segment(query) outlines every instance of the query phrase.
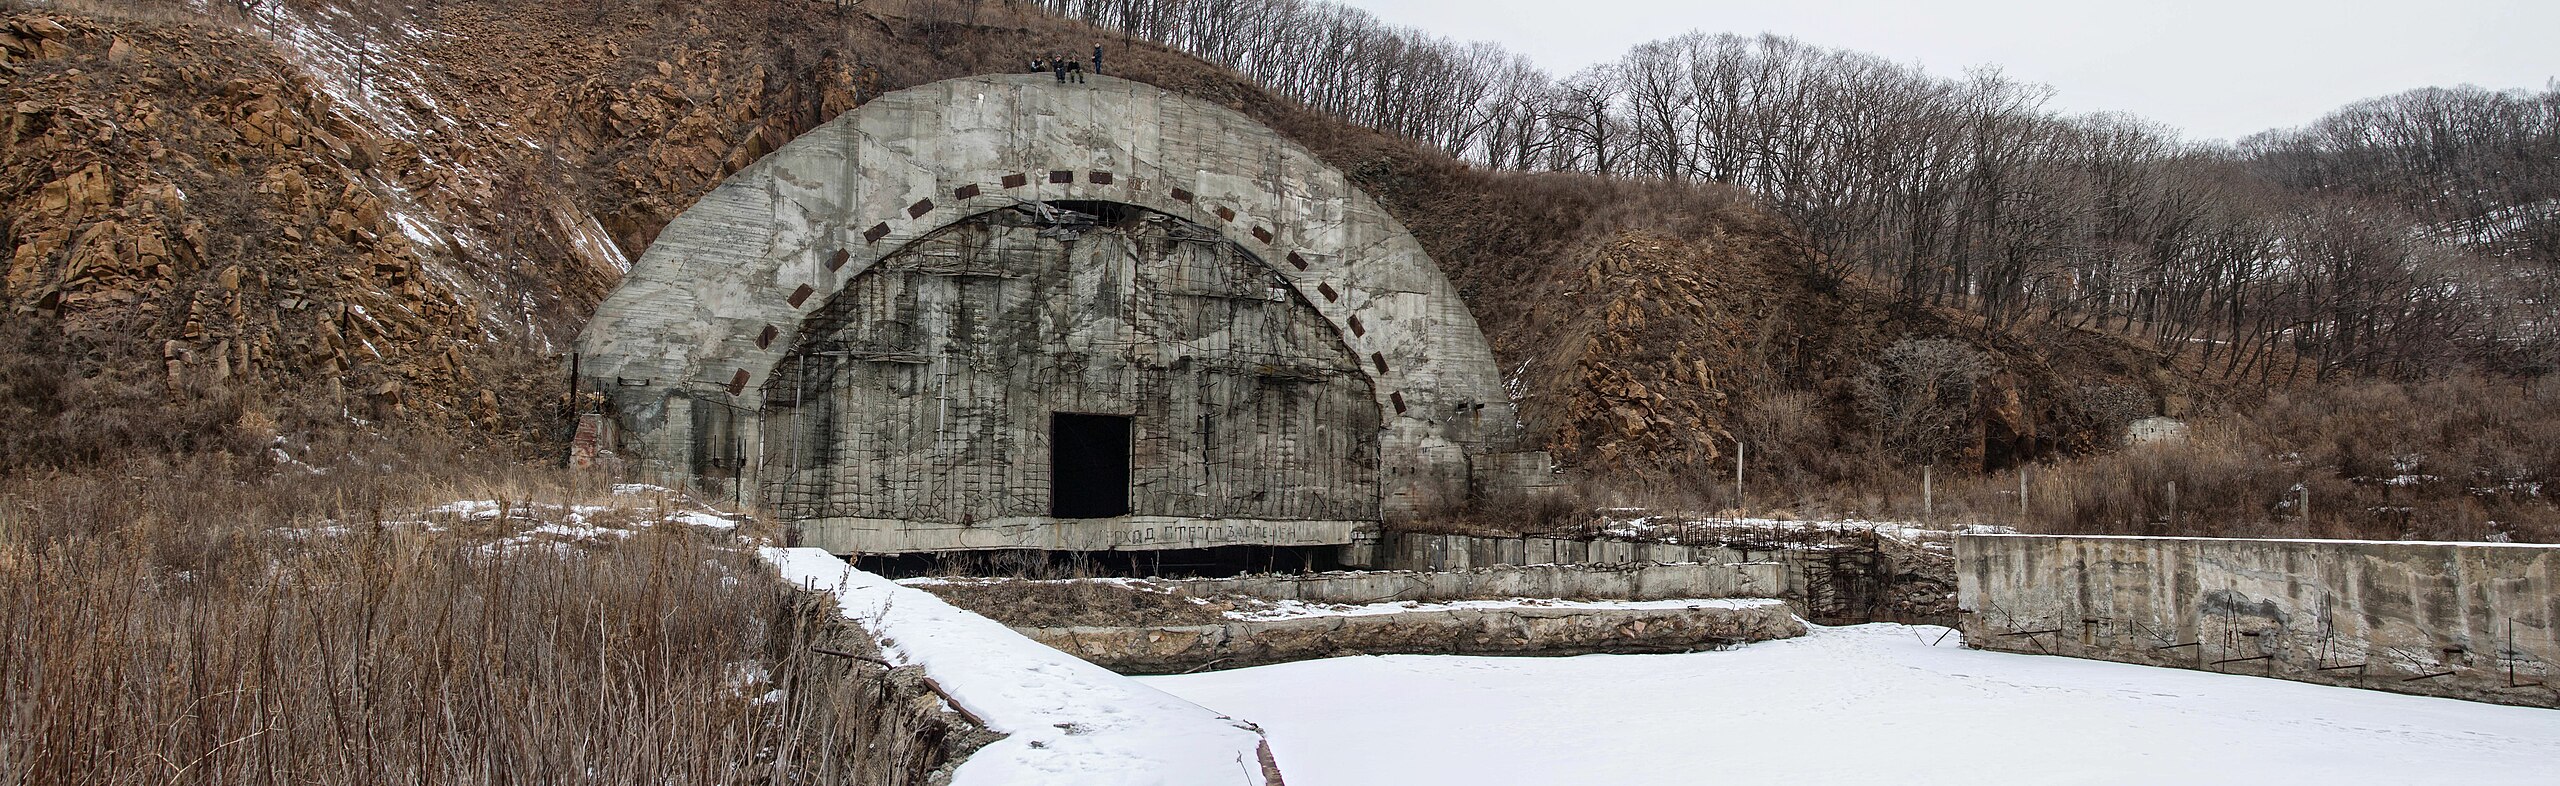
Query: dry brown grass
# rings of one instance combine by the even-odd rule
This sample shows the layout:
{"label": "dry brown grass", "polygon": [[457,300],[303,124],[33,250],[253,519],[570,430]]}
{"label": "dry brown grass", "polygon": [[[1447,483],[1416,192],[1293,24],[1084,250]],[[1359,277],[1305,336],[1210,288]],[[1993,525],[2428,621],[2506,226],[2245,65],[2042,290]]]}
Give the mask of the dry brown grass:
{"label": "dry brown grass", "polygon": [[[2032,470],[2028,512],[2018,514],[2014,473],[1960,479],[1941,486],[1939,520],[2006,523],[2037,532],[2380,539],[2560,541],[2560,394],[2560,380],[2512,380],[2458,377],[2419,384],[2357,382],[2279,393],[2239,414],[2196,421],[2186,441],[2141,446]],[[2311,501],[2307,518],[2299,506],[2305,489]]]}
{"label": "dry brown grass", "polygon": [[867,654],[871,646],[819,603],[778,582],[725,532],[662,524],[599,543],[490,546],[493,536],[537,522],[496,522],[494,532],[397,524],[427,504],[459,498],[601,502],[610,496],[600,480],[389,445],[330,464],[326,474],[225,456],[129,463],[0,482],[0,783],[908,783],[949,760],[950,727],[914,728],[895,681],[861,661],[816,655],[808,645]]}

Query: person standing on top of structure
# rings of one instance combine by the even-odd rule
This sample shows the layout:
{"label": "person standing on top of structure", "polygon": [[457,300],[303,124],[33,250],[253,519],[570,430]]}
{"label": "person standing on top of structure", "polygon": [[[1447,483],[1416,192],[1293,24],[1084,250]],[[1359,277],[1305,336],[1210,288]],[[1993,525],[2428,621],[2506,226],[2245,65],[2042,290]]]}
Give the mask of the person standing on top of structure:
{"label": "person standing on top of structure", "polygon": [[1102,45],[1098,43],[1093,48],[1092,62],[1093,64],[1092,69],[1094,74],[1099,75],[1103,73],[1104,49]]}
{"label": "person standing on top of structure", "polygon": [[1071,59],[1066,61],[1065,65],[1068,72],[1074,82],[1081,84],[1085,82],[1085,72],[1081,61]]}

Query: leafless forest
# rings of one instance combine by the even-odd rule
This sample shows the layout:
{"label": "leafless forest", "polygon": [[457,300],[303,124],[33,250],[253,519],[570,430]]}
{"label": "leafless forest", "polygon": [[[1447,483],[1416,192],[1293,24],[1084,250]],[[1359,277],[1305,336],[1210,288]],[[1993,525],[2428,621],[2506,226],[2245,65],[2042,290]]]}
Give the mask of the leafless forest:
{"label": "leafless forest", "polygon": [[2182,141],[2174,130],[2122,115],[2065,116],[2044,108],[2048,90],[1984,69],[1949,78],[1859,52],[1828,49],[1788,38],[1692,33],[1640,45],[1617,61],[1558,78],[1494,44],[1458,42],[1381,22],[1365,11],[1309,0],[1036,0],[1030,5],[1194,53],[1344,120],[1427,142],[1481,166],[1739,185],[1796,222],[1830,275],[1866,274],[1911,302],[1966,309],[1998,326],[2040,321],[2128,330],[2186,350],[2194,367],[2225,380],[2258,382],[2362,376],[2414,379],[2463,370],[2540,373],[2560,358],[2560,328],[2544,317],[2560,263],[2560,117],[2560,85],[2536,93],[2457,88],[2423,90],[2355,104],[2301,128],[2266,132],[2234,143]]}

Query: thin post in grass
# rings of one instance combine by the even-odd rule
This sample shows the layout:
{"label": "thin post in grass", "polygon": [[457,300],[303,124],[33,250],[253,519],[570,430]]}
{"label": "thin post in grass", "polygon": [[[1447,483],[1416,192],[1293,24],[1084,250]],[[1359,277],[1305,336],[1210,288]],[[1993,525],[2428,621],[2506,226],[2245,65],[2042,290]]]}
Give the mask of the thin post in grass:
{"label": "thin post in grass", "polygon": [[2018,489],[2019,523],[2022,527],[2027,524],[2029,517],[2029,499],[2028,495],[2029,487],[2029,465],[2022,463],[2018,466]]}
{"label": "thin post in grass", "polygon": [[2178,519],[2178,488],[2176,480],[2167,481],[2168,515],[2168,527],[2171,532],[2177,531]]}

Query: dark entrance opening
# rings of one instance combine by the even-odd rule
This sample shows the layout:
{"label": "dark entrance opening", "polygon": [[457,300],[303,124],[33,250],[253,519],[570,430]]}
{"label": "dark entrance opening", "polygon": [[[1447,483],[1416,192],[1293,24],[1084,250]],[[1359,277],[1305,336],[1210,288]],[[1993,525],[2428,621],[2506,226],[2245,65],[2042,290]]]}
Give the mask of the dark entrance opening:
{"label": "dark entrance opening", "polygon": [[1060,518],[1101,518],[1127,515],[1130,511],[1129,495],[1132,443],[1131,418],[1123,416],[1053,413],[1051,431],[1051,515]]}

